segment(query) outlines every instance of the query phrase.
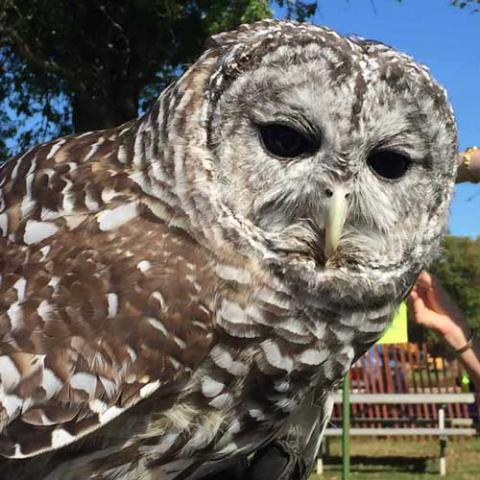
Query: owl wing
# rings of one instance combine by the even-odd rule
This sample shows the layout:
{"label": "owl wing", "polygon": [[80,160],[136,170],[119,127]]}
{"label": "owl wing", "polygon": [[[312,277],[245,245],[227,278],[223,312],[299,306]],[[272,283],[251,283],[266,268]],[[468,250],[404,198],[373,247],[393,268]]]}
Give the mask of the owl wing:
{"label": "owl wing", "polygon": [[152,198],[147,202],[125,169],[115,168],[119,139],[113,134],[108,138],[104,133],[64,139],[35,149],[8,162],[0,171],[1,190],[0,239],[1,258],[0,321],[0,451],[3,456],[22,458],[65,446],[106,424],[139,402],[185,380],[205,356],[212,342],[212,313],[201,300],[208,297],[206,286],[210,284],[202,250],[184,231],[169,226],[152,213]]}

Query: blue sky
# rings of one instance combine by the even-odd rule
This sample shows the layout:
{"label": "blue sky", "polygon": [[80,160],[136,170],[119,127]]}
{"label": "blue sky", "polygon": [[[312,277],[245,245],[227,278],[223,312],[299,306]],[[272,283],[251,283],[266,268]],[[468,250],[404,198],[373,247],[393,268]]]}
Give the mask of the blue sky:
{"label": "blue sky", "polygon": [[[459,128],[460,148],[465,148],[472,145],[480,145],[480,13],[470,13],[451,6],[449,0],[404,0],[400,3],[394,0],[319,0],[319,5],[313,23],[328,26],[344,34],[355,34],[368,38],[379,40],[406,52],[430,67],[434,75],[447,89],[456,114]],[[480,185],[464,184],[457,187],[450,223],[450,232],[455,235],[480,236]]]}

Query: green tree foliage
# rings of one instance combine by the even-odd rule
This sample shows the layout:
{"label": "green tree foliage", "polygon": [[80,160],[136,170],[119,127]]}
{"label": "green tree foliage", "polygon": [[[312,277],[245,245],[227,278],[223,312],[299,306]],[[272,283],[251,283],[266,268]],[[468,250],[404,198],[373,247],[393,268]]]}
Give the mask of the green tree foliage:
{"label": "green tree foliage", "polygon": [[[450,0],[450,4],[455,7],[473,12],[480,12],[480,0]],[[404,0],[396,0],[400,3]]]}
{"label": "green tree foliage", "polygon": [[[442,255],[432,266],[431,270],[439,279],[447,290],[457,302],[465,314],[468,321],[476,330],[480,332],[480,237],[473,239],[467,237],[447,236],[444,242]],[[432,332],[415,325],[411,323],[410,339],[414,341],[425,340],[432,344],[437,343],[438,339]]]}
{"label": "green tree foliage", "polygon": [[207,37],[216,32],[232,29],[240,24],[271,17],[273,3],[283,9],[286,15],[303,20],[315,14],[316,2],[295,0],[34,0],[0,0],[0,158],[49,138],[72,131],[79,132],[115,126],[137,116],[139,110],[145,109],[164,87],[198,56]]}
{"label": "green tree foliage", "polygon": [[476,329],[480,329],[480,237],[474,240],[468,237],[462,237],[450,236],[445,239],[443,256],[433,266],[432,270],[442,282],[447,290],[454,297],[465,313],[468,320]]}
{"label": "green tree foliage", "polygon": [[451,4],[462,9],[469,9],[474,12],[479,12],[480,10],[480,0],[451,0]]}

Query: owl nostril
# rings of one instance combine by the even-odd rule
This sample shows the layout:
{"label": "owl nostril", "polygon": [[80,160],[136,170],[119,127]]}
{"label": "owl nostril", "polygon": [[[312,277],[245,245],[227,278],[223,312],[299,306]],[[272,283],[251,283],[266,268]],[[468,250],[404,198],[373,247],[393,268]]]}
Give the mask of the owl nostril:
{"label": "owl nostril", "polygon": [[[326,188],[324,192],[327,197],[331,198],[334,194],[334,192],[330,189]],[[350,193],[345,193],[344,198],[348,198],[350,197]]]}

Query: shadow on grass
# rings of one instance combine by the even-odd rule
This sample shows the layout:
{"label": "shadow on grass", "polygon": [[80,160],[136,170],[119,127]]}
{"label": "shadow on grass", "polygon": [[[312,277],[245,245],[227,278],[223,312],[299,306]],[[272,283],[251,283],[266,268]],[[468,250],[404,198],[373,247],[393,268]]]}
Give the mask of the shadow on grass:
{"label": "shadow on grass", "polygon": [[[412,473],[426,473],[428,467],[435,458],[430,456],[416,457],[394,456],[378,456],[374,457],[370,456],[355,455],[350,458],[351,466],[365,473],[371,472],[388,471],[397,470]],[[325,465],[334,466],[342,466],[342,456],[322,456]]]}

